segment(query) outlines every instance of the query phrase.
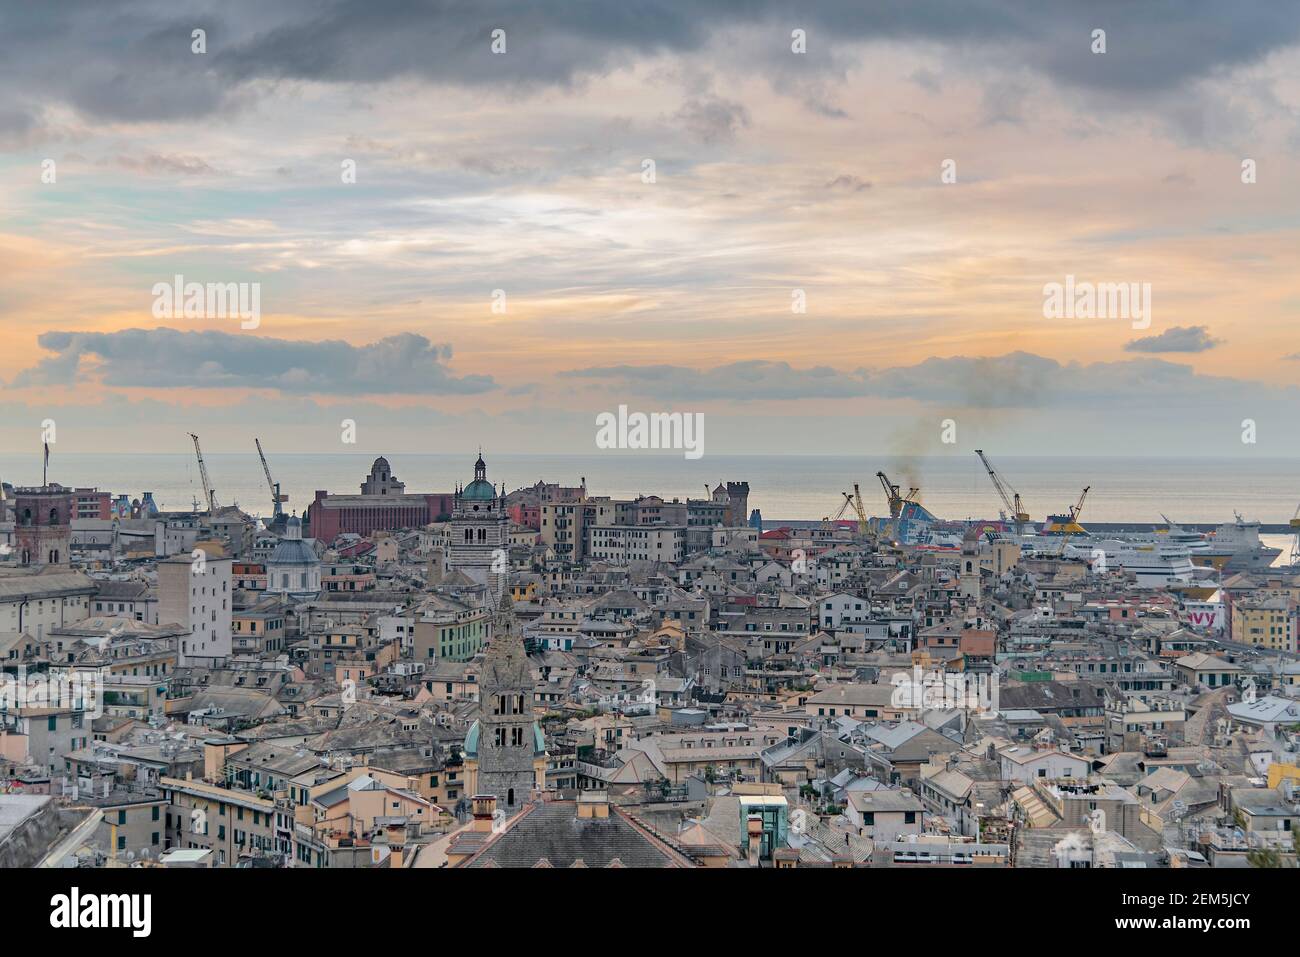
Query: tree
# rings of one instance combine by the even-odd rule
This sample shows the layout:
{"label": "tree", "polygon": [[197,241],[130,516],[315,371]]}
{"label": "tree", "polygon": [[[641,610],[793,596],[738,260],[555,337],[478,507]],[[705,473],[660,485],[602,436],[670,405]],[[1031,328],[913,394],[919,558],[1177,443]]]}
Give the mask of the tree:
{"label": "tree", "polygon": [[1277,851],[1272,849],[1253,849],[1247,853],[1247,861],[1254,868],[1280,868],[1286,866],[1283,862],[1281,854]]}

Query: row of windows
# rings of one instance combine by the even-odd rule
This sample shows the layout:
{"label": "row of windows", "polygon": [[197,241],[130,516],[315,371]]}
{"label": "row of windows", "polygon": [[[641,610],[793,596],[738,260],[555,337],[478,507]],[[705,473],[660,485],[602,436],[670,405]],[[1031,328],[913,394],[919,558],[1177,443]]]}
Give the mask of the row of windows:
{"label": "row of windows", "polygon": [[524,727],[516,726],[507,729],[499,727],[495,729],[494,740],[495,747],[506,747],[507,738],[508,738],[510,747],[522,747],[525,741],[524,734]]}

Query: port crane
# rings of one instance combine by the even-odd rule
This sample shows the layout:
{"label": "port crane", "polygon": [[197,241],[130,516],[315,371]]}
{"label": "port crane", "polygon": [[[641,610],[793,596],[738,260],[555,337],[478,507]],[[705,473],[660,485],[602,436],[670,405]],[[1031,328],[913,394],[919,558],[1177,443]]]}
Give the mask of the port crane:
{"label": "port crane", "polygon": [[833,521],[837,522],[843,518],[847,512],[856,515],[858,532],[865,535],[868,531],[869,521],[862,498],[859,485],[854,482],[853,493],[845,492],[841,493],[843,500],[838,511],[835,516]]}
{"label": "port crane", "polygon": [[1295,513],[1289,524],[1293,534],[1293,539],[1290,557],[1290,564],[1293,566],[1300,564],[1300,505],[1298,505]]}
{"label": "port crane", "polygon": [[211,485],[205,462],[202,454],[198,436],[193,433],[189,433],[194,445],[204,491],[208,514],[215,513],[217,506],[214,490]]}
{"label": "port crane", "polygon": [[1090,486],[1085,486],[1082,491],[1077,503],[1070,508],[1067,525],[1067,530],[1061,535],[1061,541],[1056,553],[1057,558],[1063,556],[1068,542],[1073,533],[1072,528],[1076,526],[1090,488]]}
{"label": "port crane", "polygon": [[882,471],[878,471],[876,475],[886,493],[890,516],[890,522],[885,530],[886,536],[891,539],[899,534],[899,521],[906,505],[920,505],[915,499],[921,490],[916,487],[910,487],[906,495],[901,494],[901,487],[890,482],[888,476]]}
{"label": "port crane", "polygon": [[288,501],[288,495],[281,495],[281,485],[274,481],[260,443],[260,439],[255,437],[255,443],[257,450],[273,500],[273,519],[279,520],[283,515],[282,504]]}
{"label": "port crane", "polygon": [[1015,531],[1018,536],[1023,534],[1024,525],[1030,517],[1023,507],[1021,496],[994,468],[983,451],[976,449],[976,453],[984,466],[1006,510],[1004,515],[1009,514],[1014,524]]}
{"label": "port crane", "polygon": [[900,518],[904,504],[916,504],[915,498],[920,492],[919,488],[911,487],[905,496],[901,494],[901,486],[891,483],[887,475],[882,471],[878,471],[876,475],[886,494],[891,517],[893,519]]}

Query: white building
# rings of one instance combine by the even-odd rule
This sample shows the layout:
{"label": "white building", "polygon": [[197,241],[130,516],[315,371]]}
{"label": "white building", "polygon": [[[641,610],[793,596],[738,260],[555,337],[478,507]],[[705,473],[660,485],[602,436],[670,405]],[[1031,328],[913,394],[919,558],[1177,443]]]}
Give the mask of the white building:
{"label": "white building", "polygon": [[834,631],[841,630],[847,623],[864,623],[870,620],[870,605],[867,599],[845,592],[839,592],[818,600],[817,620],[822,629]]}
{"label": "white building", "polygon": [[272,594],[315,595],[321,591],[321,561],[311,546],[302,539],[301,522],[295,515],[286,521],[285,536],[274,549],[267,561],[267,592]]}
{"label": "white building", "polygon": [[588,559],[623,563],[634,560],[663,562],[674,564],[681,562],[685,557],[687,533],[686,526],[652,525],[608,525],[589,527],[588,532]]}
{"label": "white building", "polygon": [[96,589],[95,583],[83,572],[65,569],[49,569],[41,574],[17,574],[0,577],[0,639],[15,638],[25,634],[40,641],[50,629],[86,619],[89,613],[89,602]]}
{"label": "white building", "polygon": [[1087,779],[1090,765],[1086,759],[1054,749],[1044,749],[1025,746],[1004,748],[998,752],[1001,766],[1001,776],[1004,781],[1013,781],[1023,785],[1038,779],[1053,780],[1065,778],[1083,781]]}
{"label": "white building", "polygon": [[229,661],[232,651],[232,622],[231,591],[232,559],[227,557],[192,558],[188,555],[179,555],[158,562],[159,619],[164,623],[178,623],[189,630],[189,637],[181,637],[177,666],[214,666]]}

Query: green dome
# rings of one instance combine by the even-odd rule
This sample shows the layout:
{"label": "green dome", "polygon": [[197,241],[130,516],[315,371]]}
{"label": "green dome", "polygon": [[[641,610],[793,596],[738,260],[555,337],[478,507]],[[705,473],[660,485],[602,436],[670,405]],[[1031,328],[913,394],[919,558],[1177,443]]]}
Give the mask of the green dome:
{"label": "green dome", "polygon": [[493,501],[496,497],[496,491],[493,485],[484,479],[478,479],[466,486],[460,496],[463,500],[478,501]]}

